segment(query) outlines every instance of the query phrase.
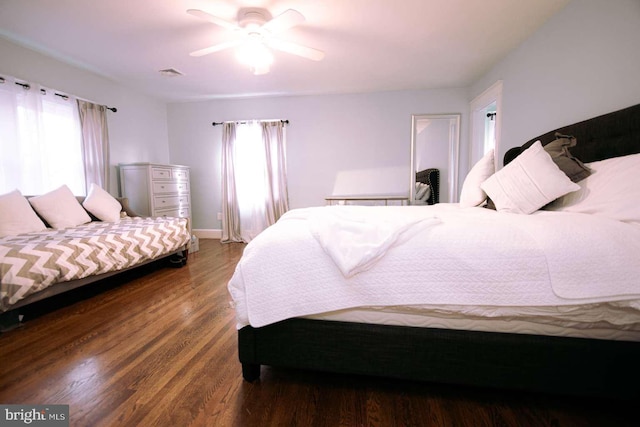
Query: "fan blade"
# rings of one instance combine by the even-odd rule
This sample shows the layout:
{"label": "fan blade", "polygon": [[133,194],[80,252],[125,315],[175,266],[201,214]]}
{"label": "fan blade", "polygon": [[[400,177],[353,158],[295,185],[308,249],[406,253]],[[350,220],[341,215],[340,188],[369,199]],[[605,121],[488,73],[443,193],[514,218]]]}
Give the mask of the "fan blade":
{"label": "fan blade", "polygon": [[273,34],[281,33],[282,32],[305,21],[304,17],[301,13],[293,9],[289,9],[267,22],[261,27]]}
{"label": "fan blade", "polygon": [[187,12],[191,15],[205,20],[225,28],[233,30],[241,30],[241,27],[235,24],[220,18],[198,9],[188,9]]}
{"label": "fan blade", "polygon": [[311,60],[318,61],[322,60],[326,54],[323,51],[286,41],[274,39],[271,39],[267,42],[270,47],[288,53],[303,57]]}
{"label": "fan blade", "polygon": [[216,52],[236,46],[242,44],[243,40],[234,40],[236,41],[231,41],[218,44],[199,50],[190,53],[190,56],[197,57],[203,56],[209,54]]}

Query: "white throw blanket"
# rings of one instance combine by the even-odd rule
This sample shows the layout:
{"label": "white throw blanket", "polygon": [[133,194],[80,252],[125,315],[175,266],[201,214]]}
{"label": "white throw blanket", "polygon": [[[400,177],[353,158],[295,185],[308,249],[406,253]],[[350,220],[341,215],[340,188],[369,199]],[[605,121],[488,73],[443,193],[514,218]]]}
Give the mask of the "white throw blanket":
{"label": "white throw blanket", "polygon": [[349,277],[369,269],[394,246],[401,244],[409,239],[426,227],[439,223],[439,219],[420,216],[399,216],[396,211],[382,210],[373,210],[369,207],[355,206],[332,206],[312,211],[308,219],[310,229],[313,236],[331,258],[345,277]]}

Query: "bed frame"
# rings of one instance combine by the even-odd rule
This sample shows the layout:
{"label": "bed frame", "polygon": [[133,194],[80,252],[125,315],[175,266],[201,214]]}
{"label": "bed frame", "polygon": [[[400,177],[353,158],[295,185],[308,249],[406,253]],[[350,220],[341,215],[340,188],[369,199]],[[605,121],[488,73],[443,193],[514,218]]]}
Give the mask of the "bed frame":
{"label": "bed frame", "polygon": [[[502,388],[541,392],[629,399],[640,399],[640,342],[618,341],[517,334],[379,325],[294,318],[259,328],[247,326],[238,331],[239,358],[244,379],[251,382],[259,378],[261,365],[351,374],[358,374],[453,384]],[[640,152],[640,104],[552,131],[506,152],[505,164],[535,141],[541,140],[543,145],[553,140],[556,132],[575,136],[579,144],[571,152],[583,161],[588,162]]]}

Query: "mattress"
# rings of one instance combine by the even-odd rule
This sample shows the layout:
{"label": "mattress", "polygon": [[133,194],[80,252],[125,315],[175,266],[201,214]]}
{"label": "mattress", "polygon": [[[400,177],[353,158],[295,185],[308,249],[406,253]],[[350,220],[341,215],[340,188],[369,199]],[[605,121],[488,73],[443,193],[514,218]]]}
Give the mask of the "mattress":
{"label": "mattress", "polygon": [[0,311],[6,311],[14,304],[27,296],[42,290],[54,284],[125,269],[174,251],[186,245],[190,238],[186,218],[163,218],[127,217],[115,223],[97,221],[71,228],[22,234],[0,238]]}
{"label": "mattress", "polygon": [[365,307],[341,310],[307,316],[305,318],[319,320],[430,328],[541,335],[627,341],[640,341],[640,308],[637,301],[622,303],[608,303],[583,305],[570,308],[530,307],[449,307],[405,306],[383,307]]}

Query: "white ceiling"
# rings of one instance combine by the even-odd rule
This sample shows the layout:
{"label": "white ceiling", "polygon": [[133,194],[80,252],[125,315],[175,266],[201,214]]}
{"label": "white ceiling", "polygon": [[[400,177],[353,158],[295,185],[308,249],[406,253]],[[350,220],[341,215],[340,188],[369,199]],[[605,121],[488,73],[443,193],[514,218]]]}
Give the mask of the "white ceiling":
{"label": "white ceiling", "polygon": [[[169,101],[263,95],[371,92],[375,91],[456,87],[466,87],[540,27],[547,19],[567,4],[569,0],[105,0],[0,0],[0,35],[13,41],[98,73],[149,95]],[[305,22],[281,34],[280,38],[325,51],[325,58],[318,62],[275,51],[275,61],[269,74],[256,76],[236,61],[231,49],[197,58],[188,53],[233,38],[233,32],[185,13],[187,9],[197,8],[235,23],[240,7],[266,7],[274,17],[290,8],[298,10],[307,18]],[[160,76],[158,69],[174,68],[184,73],[181,77]]]}

